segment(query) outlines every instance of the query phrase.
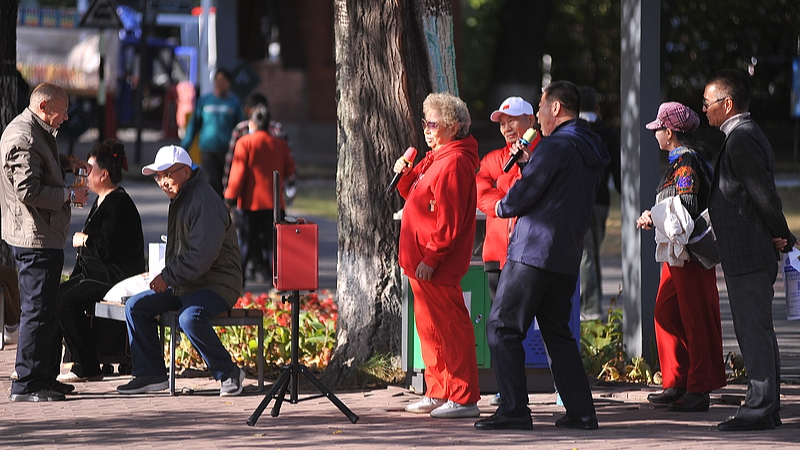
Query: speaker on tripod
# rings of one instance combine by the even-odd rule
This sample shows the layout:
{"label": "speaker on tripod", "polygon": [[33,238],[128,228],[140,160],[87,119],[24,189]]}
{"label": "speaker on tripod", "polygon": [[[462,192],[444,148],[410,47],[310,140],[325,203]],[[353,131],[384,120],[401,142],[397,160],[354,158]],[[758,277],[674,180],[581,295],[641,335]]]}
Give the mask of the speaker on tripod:
{"label": "speaker on tripod", "polygon": [[[303,221],[290,223],[281,221],[281,202],[280,173],[273,171],[274,218],[273,237],[273,284],[278,290],[289,292],[288,296],[283,296],[283,301],[291,301],[291,359],[289,364],[282,368],[280,376],[247,421],[248,426],[254,426],[271,401],[275,400],[270,415],[277,418],[288,391],[288,401],[293,404],[302,401],[326,397],[354,424],[360,418],[355,414],[305,366],[299,363],[299,315],[300,309],[299,290],[315,291],[318,287],[318,229],[316,224]],[[321,393],[298,399],[299,375],[304,375]]]}

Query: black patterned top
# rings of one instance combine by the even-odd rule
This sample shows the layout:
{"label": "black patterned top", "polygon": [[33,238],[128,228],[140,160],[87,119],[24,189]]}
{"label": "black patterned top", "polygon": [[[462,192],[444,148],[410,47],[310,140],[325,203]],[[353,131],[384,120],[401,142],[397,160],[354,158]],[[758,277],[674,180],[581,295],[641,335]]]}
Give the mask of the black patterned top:
{"label": "black patterned top", "polygon": [[700,213],[707,208],[713,170],[707,159],[693,149],[685,147],[680,147],[670,151],[670,159],[671,163],[657,189],[656,203],[673,196],[679,195],[682,203],[694,220]]}

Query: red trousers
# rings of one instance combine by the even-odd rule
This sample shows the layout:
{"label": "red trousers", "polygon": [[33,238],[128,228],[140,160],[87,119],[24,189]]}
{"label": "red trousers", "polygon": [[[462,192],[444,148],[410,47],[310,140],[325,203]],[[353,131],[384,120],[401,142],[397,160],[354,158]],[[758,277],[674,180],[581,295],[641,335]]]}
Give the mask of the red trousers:
{"label": "red trousers", "polygon": [[422,357],[425,364],[425,381],[427,385],[426,397],[445,399],[464,405],[477,403],[480,399],[476,355],[476,345],[473,327],[469,313],[466,307],[460,286],[445,286],[409,278],[414,297],[414,312],[418,334],[420,338]]}
{"label": "red trousers", "polygon": [[662,267],[660,284],[655,305],[655,331],[664,388],[683,388],[692,393],[706,392],[726,386],[726,380],[723,356],[719,299],[714,268],[707,270],[692,261],[686,261],[683,267],[673,267],[664,262]]}

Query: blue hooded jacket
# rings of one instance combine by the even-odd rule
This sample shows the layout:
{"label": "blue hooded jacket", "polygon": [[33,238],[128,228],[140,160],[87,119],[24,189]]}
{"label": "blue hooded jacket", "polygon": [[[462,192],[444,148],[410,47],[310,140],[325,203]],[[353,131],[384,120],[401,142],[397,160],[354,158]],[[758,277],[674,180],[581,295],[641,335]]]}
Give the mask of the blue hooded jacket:
{"label": "blue hooded jacket", "polygon": [[548,136],[542,140],[523,170],[521,179],[515,183],[500,203],[498,209],[500,218],[518,217],[508,249],[508,259],[520,263],[558,273],[574,276],[578,276],[583,247],[583,238],[588,228],[593,207],[604,168],[610,161],[610,157],[599,136],[575,119],[561,124]]}

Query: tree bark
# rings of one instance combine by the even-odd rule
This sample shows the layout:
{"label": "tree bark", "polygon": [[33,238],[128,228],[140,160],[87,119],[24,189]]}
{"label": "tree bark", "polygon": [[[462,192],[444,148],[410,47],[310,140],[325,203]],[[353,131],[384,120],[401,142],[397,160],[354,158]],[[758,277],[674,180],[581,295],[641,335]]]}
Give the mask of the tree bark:
{"label": "tree bark", "polygon": [[[392,218],[393,213],[402,208],[402,199],[396,192],[386,193],[394,163],[409,145],[417,147],[421,155],[425,151],[421,125],[423,100],[436,84],[456,90],[454,58],[446,55],[452,48],[452,16],[447,27],[447,16],[451,15],[450,0],[397,0],[390,2],[377,2],[370,0],[334,0],[338,119],[337,146],[337,192],[339,216],[338,229],[339,236],[337,290],[339,312],[337,346],[324,376],[324,381],[334,388],[359,384],[358,367],[372,356],[378,354],[399,355],[401,348],[401,276],[397,258],[399,223]],[[431,60],[439,67],[431,71]]]}
{"label": "tree bark", "polygon": [[[0,0],[0,135],[16,114],[17,87],[16,64],[16,25],[19,0]],[[15,267],[9,246],[4,241],[0,241],[0,264]]]}

